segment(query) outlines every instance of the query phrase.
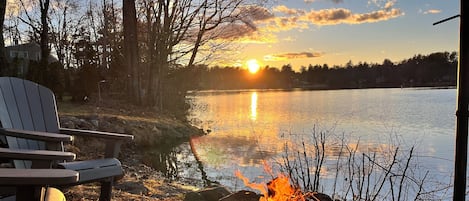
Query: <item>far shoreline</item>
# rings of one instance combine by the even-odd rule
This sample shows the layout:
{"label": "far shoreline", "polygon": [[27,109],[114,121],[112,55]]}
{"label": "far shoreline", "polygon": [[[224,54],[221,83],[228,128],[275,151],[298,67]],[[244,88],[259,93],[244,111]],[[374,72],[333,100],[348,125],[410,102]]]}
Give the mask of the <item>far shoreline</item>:
{"label": "far shoreline", "polygon": [[417,90],[424,89],[457,89],[457,85],[443,85],[439,86],[422,86],[400,87],[395,86],[385,87],[378,87],[356,88],[310,88],[306,87],[284,88],[274,88],[270,89],[262,88],[237,89],[214,89],[192,90],[188,91],[186,95],[191,96],[195,94],[199,95],[212,94],[227,94],[234,93],[257,92],[274,92],[279,91],[277,92],[300,91],[317,91],[340,90],[355,90],[378,89],[413,89]]}

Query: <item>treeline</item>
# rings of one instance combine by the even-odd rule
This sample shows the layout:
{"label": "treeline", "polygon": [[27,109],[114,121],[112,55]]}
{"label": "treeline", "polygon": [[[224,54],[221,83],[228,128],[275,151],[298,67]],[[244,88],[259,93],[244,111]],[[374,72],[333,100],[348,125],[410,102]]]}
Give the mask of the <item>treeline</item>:
{"label": "treeline", "polygon": [[411,58],[395,63],[386,58],[381,64],[361,62],[354,64],[350,61],[346,64],[341,66],[317,65],[302,66],[300,72],[295,72],[290,64],[285,65],[280,68],[271,67],[267,66],[255,74],[250,74],[246,69],[237,67],[216,67],[210,68],[206,66],[198,66],[184,71],[193,73],[182,79],[189,81],[191,90],[224,89],[247,89],[252,88],[267,89],[281,89],[296,88],[319,89],[338,89],[361,88],[390,87],[411,87],[434,86],[452,86],[456,85],[457,75],[457,64],[458,60],[456,52],[439,52],[426,55],[416,55]]}
{"label": "treeline", "polygon": [[[19,0],[15,1],[0,1],[0,76],[17,76],[32,80],[51,88],[60,98],[62,94],[70,94],[74,100],[93,99],[97,92],[116,95],[116,99],[125,100],[132,104],[155,109],[161,111],[179,109],[185,102],[185,88],[178,88],[183,81],[175,81],[176,77],[171,73],[177,73],[185,66],[192,66],[205,62],[227,48],[230,42],[235,40],[246,31],[256,30],[254,20],[260,6],[267,2],[263,0],[202,0],[198,1],[160,0],[61,0],[54,1],[45,0]],[[19,62],[11,61],[4,41],[10,43],[6,45],[33,43],[40,47],[40,58],[28,61],[28,73],[18,74]],[[52,54],[59,61],[53,65],[49,59]]]}

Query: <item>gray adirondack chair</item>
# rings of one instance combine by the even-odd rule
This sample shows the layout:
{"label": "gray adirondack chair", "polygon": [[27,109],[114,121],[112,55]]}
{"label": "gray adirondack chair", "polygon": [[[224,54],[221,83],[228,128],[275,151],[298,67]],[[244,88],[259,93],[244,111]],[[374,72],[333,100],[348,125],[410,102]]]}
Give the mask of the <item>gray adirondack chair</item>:
{"label": "gray adirondack chair", "polygon": [[[72,170],[58,169],[16,169],[0,168],[0,183],[3,184],[7,183],[11,186],[16,186],[16,195],[5,199],[6,200],[28,201],[51,200],[57,201],[58,200],[66,200],[62,192],[54,191],[52,187],[46,187],[52,185],[67,185],[71,183],[77,182],[79,176],[78,172]],[[51,191],[47,192],[50,188],[54,194],[50,194]],[[54,198],[50,199],[52,195]]]}
{"label": "gray adirondack chair", "polygon": [[57,160],[52,163],[39,160],[14,160],[14,165],[16,169],[33,168],[59,168],[73,170],[78,172],[80,176],[78,181],[72,185],[98,181],[101,182],[100,200],[110,200],[112,187],[114,178],[123,175],[121,164],[116,158],[119,153],[121,144],[125,141],[134,139],[132,135],[119,134],[113,133],[60,128],[56,106],[55,97],[51,90],[34,82],[10,77],[0,77],[0,142],[7,145],[9,149],[32,150],[41,150],[64,151],[63,145],[71,139],[71,135],[104,138],[106,144],[103,159],[99,159],[83,161],[63,162],[63,160]]}
{"label": "gray adirondack chair", "polygon": [[[52,201],[63,201],[65,198],[62,192],[50,186],[75,185],[79,180],[79,174],[77,171],[62,169],[24,169],[0,168],[0,200],[5,201],[33,201],[37,200]],[[49,151],[37,150],[25,150],[0,148],[0,158],[9,159],[19,159],[30,160],[36,162],[40,162],[43,164],[51,164],[58,160],[70,161],[75,159],[75,154],[68,152]]]}

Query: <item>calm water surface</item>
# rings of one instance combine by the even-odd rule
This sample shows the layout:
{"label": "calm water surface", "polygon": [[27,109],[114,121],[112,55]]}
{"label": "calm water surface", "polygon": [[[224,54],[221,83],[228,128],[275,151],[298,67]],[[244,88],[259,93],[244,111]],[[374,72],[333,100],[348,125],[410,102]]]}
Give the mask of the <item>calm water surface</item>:
{"label": "calm water surface", "polygon": [[[191,180],[202,185],[212,182],[221,183],[235,190],[244,188],[241,181],[234,176],[234,171],[239,170],[253,181],[263,182],[266,174],[263,168],[263,161],[273,165],[282,157],[286,143],[293,147],[299,143],[311,139],[312,133],[325,132],[327,141],[332,147],[333,142],[343,141],[351,147],[359,143],[360,151],[365,153],[382,152],[387,148],[399,146],[401,151],[407,151],[414,145],[416,149],[414,159],[419,165],[418,171],[429,171],[429,177],[444,183],[451,183],[454,150],[456,89],[363,89],[359,90],[287,91],[209,91],[193,93],[188,97],[193,104],[189,117],[193,124],[206,130],[210,130],[210,134],[179,145],[153,159],[154,166],[162,166],[168,175],[180,179]],[[334,164],[333,160],[337,153],[330,151],[325,151],[330,164]],[[328,171],[327,164],[323,172],[325,180],[332,177],[333,171]],[[326,181],[323,188],[329,188]]]}

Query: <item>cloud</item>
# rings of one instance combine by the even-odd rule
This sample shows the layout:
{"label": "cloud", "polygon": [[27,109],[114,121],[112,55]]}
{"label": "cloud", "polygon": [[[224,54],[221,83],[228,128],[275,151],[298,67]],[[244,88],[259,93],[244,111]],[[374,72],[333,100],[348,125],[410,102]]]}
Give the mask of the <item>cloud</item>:
{"label": "cloud", "polygon": [[21,6],[19,2],[15,0],[7,0],[6,5],[5,17],[8,19],[9,18],[12,16],[18,16],[21,11]]}
{"label": "cloud", "polygon": [[259,6],[254,5],[250,5],[248,6],[243,6],[239,8],[238,12],[240,16],[241,19],[255,21],[261,21],[269,19],[275,17],[267,8]]}
{"label": "cloud", "polygon": [[281,13],[287,15],[296,15],[303,14],[304,12],[304,11],[297,9],[292,9],[287,7],[287,6],[284,5],[280,5],[275,7],[274,6],[273,11],[276,12]]}
{"label": "cloud", "polygon": [[388,20],[394,18],[401,16],[403,13],[401,10],[393,8],[388,10],[380,10],[367,13],[354,14],[350,10],[342,8],[335,8],[333,9],[325,9],[317,11],[313,10],[309,12],[304,16],[303,15],[303,20],[307,20],[311,22],[310,23],[318,25],[324,25],[347,24],[356,24],[369,23]]}
{"label": "cloud", "polygon": [[296,40],[296,38],[293,38],[290,36],[287,37],[282,39],[282,41],[289,42],[295,42]]}
{"label": "cloud", "polygon": [[[343,3],[345,1],[343,0],[328,0],[330,1],[337,4],[339,3]],[[312,3],[318,0],[304,0],[305,3]]]}
{"label": "cloud", "polygon": [[238,43],[263,44],[274,43],[278,42],[276,36],[272,33],[263,32],[258,30],[257,27],[252,27],[252,26],[240,23],[235,24],[230,24],[223,26],[218,27],[210,32],[217,35],[217,39],[224,41],[230,41]]}
{"label": "cloud", "polygon": [[338,3],[342,3],[345,1],[341,0],[331,0],[332,2],[338,4]]}
{"label": "cloud", "polygon": [[314,52],[300,52],[298,53],[286,53],[269,55],[265,55],[264,57],[264,61],[282,61],[287,60],[296,59],[313,58],[322,56],[322,53]]}
{"label": "cloud", "polygon": [[228,25],[217,27],[217,29],[213,31],[218,34],[218,38],[223,39],[234,39],[244,37],[249,35],[253,35],[256,32],[257,28],[249,25],[243,24],[228,24]]}
{"label": "cloud", "polygon": [[260,24],[267,24],[269,19],[273,19],[275,17],[267,8],[256,6],[250,5],[252,6],[243,6],[239,8],[233,16],[237,16],[235,17],[232,23],[223,24],[212,30],[208,33],[222,41],[226,40],[241,43],[272,43],[277,41],[275,35],[259,31],[258,29]]}
{"label": "cloud", "polygon": [[384,7],[385,10],[389,10],[392,9],[393,5],[394,7],[395,1],[389,1],[387,2],[386,3]]}
{"label": "cloud", "polygon": [[374,5],[378,7],[382,7],[383,3],[385,6],[384,6],[385,8],[387,3],[388,4],[390,2],[394,2],[397,0],[368,0],[368,5]]}
{"label": "cloud", "polygon": [[270,20],[273,21],[276,23],[275,25],[283,29],[288,30],[292,28],[304,28],[305,24],[325,25],[346,24],[354,24],[369,23],[388,20],[394,18],[404,15],[404,14],[400,9],[392,8],[394,5],[394,1],[388,1],[383,9],[378,10],[367,13],[353,13],[351,10],[343,8],[335,8],[318,10],[314,10],[306,11],[299,9],[295,9],[289,8],[283,5],[275,7],[273,11],[287,16],[278,17]]}
{"label": "cloud", "polygon": [[[240,8],[238,13],[241,18],[235,23],[228,26],[221,27],[218,31],[222,35],[221,39],[228,39],[247,42],[254,42],[259,39],[258,43],[271,43],[278,40],[271,34],[276,32],[292,30],[293,29],[302,30],[307,29],[312,25],[323,26],[327,25],[348,24],[354,24],[371,23],[393,19],[405,14],[400,9],[394,8],[395,0],[388,0],[383,7],[375,11],[364,13],[355,13],[348,9],[344,8],[335,8],[316,10],[309,10],[290,8],[284,5],[275,6],[271,11],[263,7],[257,6],[245,6]],[[373,0],[377,3],[382,0]]]}
{"label": "cloud", "polygon": [[428,10],[422,13],[427,14],[437,14],[443,12],[440,10],[435,9],[432,9]]}
{"label": "cloud", "polygon": [[255,32],[255,33],[248,35],[244,35],[243,37],[239,37],[235,39],[235,42],[243,44],[268,44],[277,43],[278,41],[277,37],[273,34],[271,33],[267,33]]}
{"label": "cloud", "polygon": [[263,28],[264,31],[277,32],[281,31],[285,31],[293,29],[305,29],[309,28],[309,24],[306,22],[300,20],[300,17],[294,16],[290,17],[277,17],[273,19],[270,20],[269,23],[266,23]]}

